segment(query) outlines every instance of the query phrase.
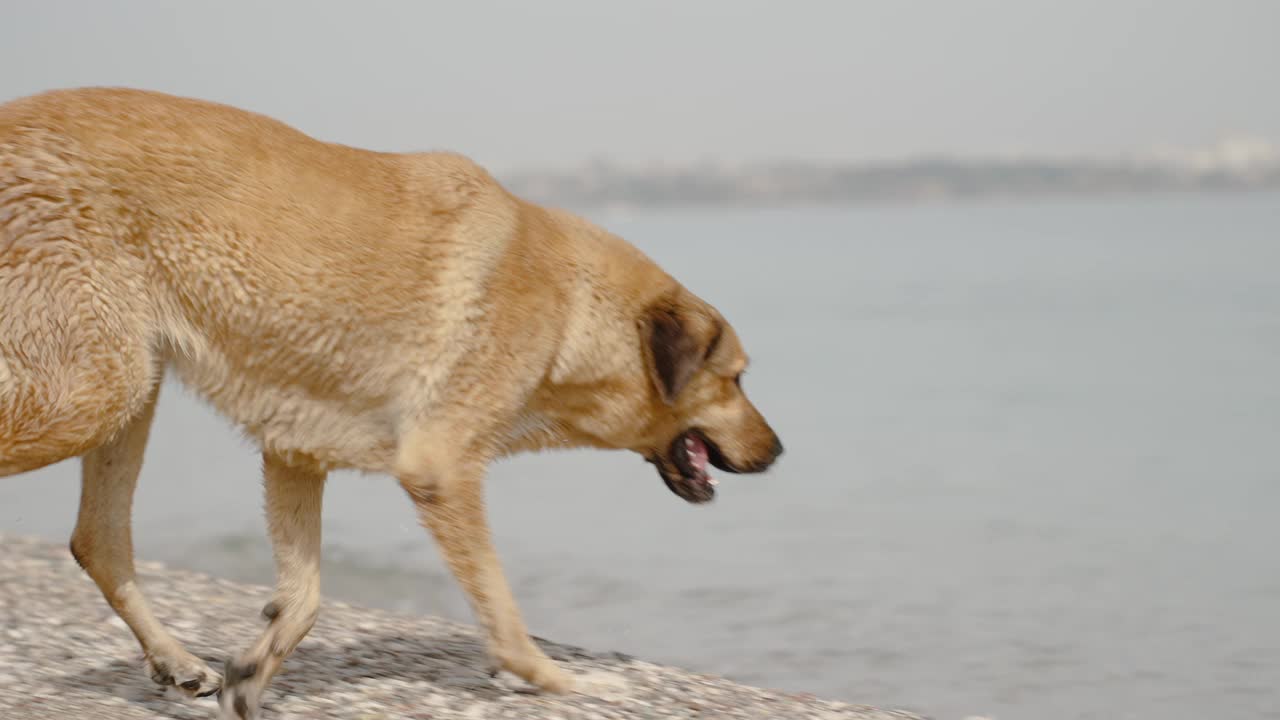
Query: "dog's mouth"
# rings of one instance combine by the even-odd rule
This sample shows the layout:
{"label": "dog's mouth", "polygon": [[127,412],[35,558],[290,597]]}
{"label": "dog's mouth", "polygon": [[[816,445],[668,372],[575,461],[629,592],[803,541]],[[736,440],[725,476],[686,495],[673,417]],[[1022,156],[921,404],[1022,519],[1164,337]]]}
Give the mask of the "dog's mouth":
{"label": "dog's mouth", "polygon": [[708,472],[709,463],[719,466],[720,451],[698,430],[690,430],[678,436],[673,440],[664,457],[658,458],[652,457],[648,458],[658,469],[660,475],[667,486],[673,493],[690,503],[699,504],[714,499],[717,482]]}

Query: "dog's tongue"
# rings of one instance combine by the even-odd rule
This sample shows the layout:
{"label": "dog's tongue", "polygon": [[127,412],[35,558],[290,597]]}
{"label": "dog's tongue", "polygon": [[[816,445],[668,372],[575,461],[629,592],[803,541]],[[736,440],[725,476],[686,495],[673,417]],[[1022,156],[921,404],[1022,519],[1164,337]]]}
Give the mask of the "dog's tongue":
{"label": "dog's tongue", "polygon": [[700,438],[694,435],[691,435],[686,438],[686,447],[690,461],[694,469],[699,473],[703,475],[707,475],[708,453],[706,445]]}

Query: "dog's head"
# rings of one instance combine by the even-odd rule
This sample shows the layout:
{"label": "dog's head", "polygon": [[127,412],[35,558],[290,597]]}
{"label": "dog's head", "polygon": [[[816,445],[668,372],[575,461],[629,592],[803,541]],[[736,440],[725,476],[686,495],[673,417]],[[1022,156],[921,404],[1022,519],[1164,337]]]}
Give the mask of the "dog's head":
{"label": "dog's head", "polygon": [[784,450],[778,437],[745,394],[742,379],[749,362],[736,333],[715,309],[679,286],[641,311],[636,321],[637,343],[645,371],[645,402],[636,426],[643,429],[631,447],[655,465],[662,479],[675,494],[692,504],[712,500],[716,483],[708,472],[708,464],[729,473],[754,473],[766,470]]}
{"label": "dog's head", "polygon": [[569,288],[554,358],[501,447],[504,453],[552,447],[589,447],[632,450],[654,465],[669,489],[690,503],[704,503],[714,498],[716,482],[710,476],[708,465],[729,473],[757,473],[769,468],[783,451],[780,439],[745,394],[742,377],[749,361],[736,332],[715,308],[696,296],[630,244],[570,214],[550,213],[550,236],[570,239],[569,246],[582,266]]}

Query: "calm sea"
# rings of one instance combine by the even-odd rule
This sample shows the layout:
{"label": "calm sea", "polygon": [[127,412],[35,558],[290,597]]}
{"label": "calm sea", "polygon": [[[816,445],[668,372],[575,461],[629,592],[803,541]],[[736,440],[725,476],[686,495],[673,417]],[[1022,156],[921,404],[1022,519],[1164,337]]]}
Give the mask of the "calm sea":
{"label": "calm sea", "polygon": [[[496,466],[490,481],[491,512],[501,553],[533,633],[599,649],[619,650],[755,683],[861,702],[910,708],[943,719],[982,715],[1003,719],[1280,719],[1280,194],[823,210],[596,214],[595,218],[642,247],[733,320],[754,359],[745,385],[783,437],[789,452],[769,476],[724,478],[717,502],[703,508],[684,504],[635,456],[601,453],[563,453],[521,458]],[[176,386],[165,391],[137,501],[136,544],[144,557],[241,579],[270,581],[254,451],[229,428]],[[326,591],[333,596],[397,609],[469,618],[465,604],[398,488],[387,478],[340,475],[326,497]],[[66,464],[0,482],[0,530],[65,539],[74,520],[77,467]]]}

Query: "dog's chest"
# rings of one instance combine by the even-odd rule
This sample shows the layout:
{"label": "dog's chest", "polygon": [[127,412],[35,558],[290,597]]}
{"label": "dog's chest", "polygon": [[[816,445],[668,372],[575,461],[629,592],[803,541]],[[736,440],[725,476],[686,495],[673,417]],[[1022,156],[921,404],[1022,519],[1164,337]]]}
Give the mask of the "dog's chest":
{"label": "dog's chest", "polygon": [[394,459],[397,425],[395,408],[380,394],[369,394],[358,387],[334,388],[329,392],[319,392],[303,383],[280,383],[253,372],[246,372],[215,351],[207,351],[194,355],[175,355],[170,362],[178,378],[268,451],[286,457],[297,455],[305,456],[330,468],[353,468],[375,472],[388,471]]}

